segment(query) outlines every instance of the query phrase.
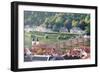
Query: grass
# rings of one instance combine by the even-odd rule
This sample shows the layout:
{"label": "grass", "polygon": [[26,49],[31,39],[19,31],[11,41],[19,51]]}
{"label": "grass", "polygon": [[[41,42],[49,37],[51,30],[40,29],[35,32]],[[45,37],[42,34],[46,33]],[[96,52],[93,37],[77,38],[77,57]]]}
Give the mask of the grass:
{"label": "grass", "polygon": [[[58,42],[62,42],[69,39],[78,35],[78,34],[62,33],[60,32],[54,32],[50,33],[44,32],[39,32],[36,31],[32,32],[25,32],[24,35],[25,36],[24,39],[24,43],[25,47],[27,47],[31,48],[32,46],[31,41],[32,43],[32,38],[38,38],[39,42],[44,43],[53,44]],[[44,36],[49,36],[47,38]],[[60,37],[59,39],[57,38]]]}
{"label": "grass", "polygon": [[25,31],[24,36],[24,47],[27,48],[31,48],[32,46],[32,42],[31,44],[32,40],[31,35],[30,33],[26,33]]}

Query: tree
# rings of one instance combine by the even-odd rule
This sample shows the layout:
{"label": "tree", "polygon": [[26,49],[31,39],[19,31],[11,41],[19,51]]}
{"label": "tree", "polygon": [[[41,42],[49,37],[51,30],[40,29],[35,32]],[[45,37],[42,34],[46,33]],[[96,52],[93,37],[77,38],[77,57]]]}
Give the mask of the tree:
{"label": "tree", "polygon": [[85,28],[86,34],[89,35],[90,35],[90,25],[87,25]]}
{"label": "tree", "polygon": [[69,32],[72,27],[72,24],[70,20],[66,19],[68,20],[65,20],[64,24],[64,28],[65,26],[68,30]]}
{"label": "tree", "polygon": [[83,30],[85,30],[85,27],[86,25],[83,19],[81,19],[78,24],[78,27]]}
{"label": "tree", "polygon": [[66,27],[67,23],[68,25],[69,20],[65,20],[64,23],[64,27]]}
{"label": "tree", "polygon": [[86,24],[90,24],[90,15],[87,15],[84,20],[84,21]]}
{"label": "tree", "polygon": [[57,17],[55,23],[58,24],[62,24],[64,21],[65,20],[61,17]]}
{"label": "tree", "polygon": [[43,24],[45,25],[42,25],[46,27],[44,28],[47,28],[51,25],[50,18],[46,18]]}
{"label": "tree", "polygon": [[72,21],[72,25],[73,27],[77,27],[78,23],[78,21],[73,19]]}

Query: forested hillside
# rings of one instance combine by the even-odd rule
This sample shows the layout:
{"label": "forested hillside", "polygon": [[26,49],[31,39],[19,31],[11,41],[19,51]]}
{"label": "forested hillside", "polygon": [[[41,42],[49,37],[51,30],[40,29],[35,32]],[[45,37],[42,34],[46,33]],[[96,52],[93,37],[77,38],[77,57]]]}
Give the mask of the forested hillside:
{"label": "forested hillside", "polygon": [[86,33],[90,34],[90,14],[86,14],[76,13],[66,13],[52,12],[46,12],[32,11],[24,11],[24,22],[25,26],[28,25],[29,27],[38,26],[42,26],[48,29],[50,29],[54,31],[59,32],[60,29],[64,27],[66,29],[67,27],[68,31],[70,31],[70,29],[74,28],[72,27],[77,27],[85,31],[86,31]]}

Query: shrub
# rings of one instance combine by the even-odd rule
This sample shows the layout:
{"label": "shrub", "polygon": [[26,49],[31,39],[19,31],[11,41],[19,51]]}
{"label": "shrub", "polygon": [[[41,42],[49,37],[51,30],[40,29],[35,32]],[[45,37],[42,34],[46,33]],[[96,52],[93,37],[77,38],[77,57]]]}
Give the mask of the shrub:
{"label": "shrub", "polygon": [[46,33],[44,37],[46,38],[44,39],[48,39],[48,35]]}

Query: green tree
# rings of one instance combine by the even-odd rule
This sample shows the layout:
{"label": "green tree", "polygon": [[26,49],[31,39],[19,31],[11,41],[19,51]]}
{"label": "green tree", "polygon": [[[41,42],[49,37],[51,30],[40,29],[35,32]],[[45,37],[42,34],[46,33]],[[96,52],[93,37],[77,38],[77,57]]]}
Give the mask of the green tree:
{"label": "green tree", "polygon": [[84,20],[84,21],[86,24],[90,24],[90,15],[87,15]]}
{"label": "green tree", "polygon": [[86,33],[89,35],[90,35],[90,25],[87,25],[85,28]]}
{"label": "green tree", "polygon": [[78,25],[78,21],[73,19],[72,22],[72,26],[75,27]]}
{"label": "green tree", "polygon": [[64,22],[64,26],[65,28],[68,22],[68,20],[65,20]]}

